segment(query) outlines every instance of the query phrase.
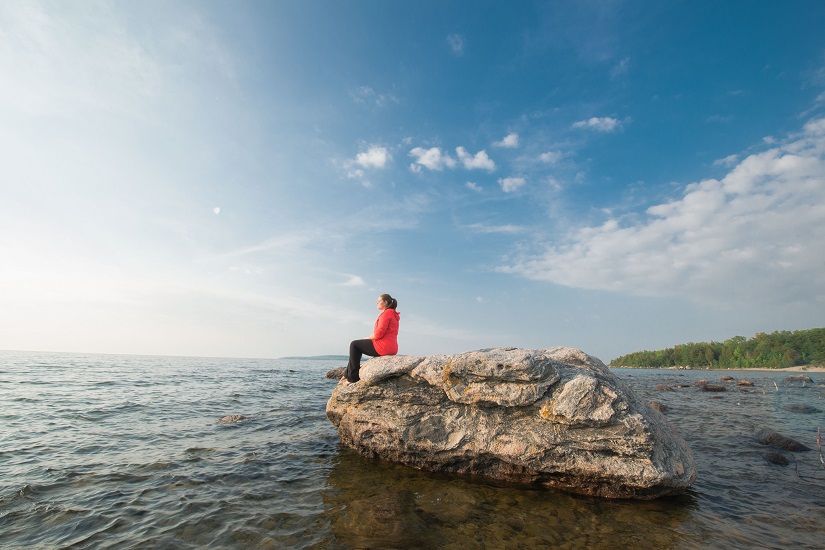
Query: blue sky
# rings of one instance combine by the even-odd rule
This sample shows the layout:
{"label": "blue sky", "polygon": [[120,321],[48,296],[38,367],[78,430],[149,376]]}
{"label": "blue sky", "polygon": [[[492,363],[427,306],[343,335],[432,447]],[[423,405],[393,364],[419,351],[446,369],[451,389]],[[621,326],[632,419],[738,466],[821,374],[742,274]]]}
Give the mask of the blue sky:
{"label": "blue sky", "polygon": [[819,0],[786,2],[357,2],[0,2],[0,349],[249,357],[345,353],[350,340],[371,333],[376,295],[387,291],[399,300],[401,354],[428,355],[497,346],[575,346],[606,361],[628,352],[755,333],[825,327],[825,6]]}

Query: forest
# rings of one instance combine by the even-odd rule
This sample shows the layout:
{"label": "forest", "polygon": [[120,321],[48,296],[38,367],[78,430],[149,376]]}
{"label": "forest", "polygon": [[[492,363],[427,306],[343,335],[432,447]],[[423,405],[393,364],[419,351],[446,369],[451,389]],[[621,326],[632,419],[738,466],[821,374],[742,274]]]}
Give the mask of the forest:
{"label": "forest", "polygon": [[742,336],[736,336],[722,342],[688,343],[657,351],[641,351],[628,354],[614,359],[610,362],[611,366],[664,368],[678,366],[697,368],[733,369],[738,368],[769,368],[776,369],[804,365],[825,366],[825,327],[806,330],[794,331],[776,331],[769,334],[761,332],[748,339]]}

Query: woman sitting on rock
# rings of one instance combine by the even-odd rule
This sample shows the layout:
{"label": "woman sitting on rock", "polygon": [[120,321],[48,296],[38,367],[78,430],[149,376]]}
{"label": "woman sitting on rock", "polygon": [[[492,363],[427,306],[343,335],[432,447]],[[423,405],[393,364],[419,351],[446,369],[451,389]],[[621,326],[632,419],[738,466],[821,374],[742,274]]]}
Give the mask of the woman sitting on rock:
{"label": "woman sitting on rock", "polygon": [[381,294],[377,301],[377,309],[381,311],[375,323],[373,332],[368,338],[351,341],[349,352],[349,359],[345,374],[340,380],[346,386],[359,380],[359,372],[362,355],[376,356],[393,355],[397,354],[398,348],[397,337],[399,329],[400,314],[396,310],[398,301],[387,294]]}

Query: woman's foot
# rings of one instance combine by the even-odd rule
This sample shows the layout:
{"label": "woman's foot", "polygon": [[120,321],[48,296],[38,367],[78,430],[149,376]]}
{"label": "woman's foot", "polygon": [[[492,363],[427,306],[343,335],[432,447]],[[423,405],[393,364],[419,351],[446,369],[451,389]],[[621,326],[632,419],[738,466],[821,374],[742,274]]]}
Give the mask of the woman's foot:
{"label": "woman's foot", "polygon": [[345,387],[353,383],[349,381],[344,378],[343,380],[342,378],[342,383]]}

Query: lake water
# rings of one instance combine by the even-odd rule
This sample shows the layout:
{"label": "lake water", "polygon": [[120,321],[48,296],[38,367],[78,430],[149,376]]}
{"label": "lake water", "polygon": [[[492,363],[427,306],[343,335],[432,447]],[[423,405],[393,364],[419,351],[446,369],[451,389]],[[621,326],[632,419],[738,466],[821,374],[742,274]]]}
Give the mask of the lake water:
{"label": "lake water", "polygon": [[[825,428],[825,374],[812,374],[813,383],[786,382],[787,372],[612,370],[641,396],[667,405],[666,417],[691,444],[700,474],[693,488],[680,497],[648,501],[608,501],[424,473],[397,465],[366,459],[339,445],[337,432],[325,417],[325,404],[336,383],[322,376],[341,362],[322,360],[257,360],[0,352],[0,548],[537,548],[825,548],[825,475],[816,446],[817,427]],[[753,433],[766,426],[812,447],[813,451],[784,454],[793,460],[785,467],[767,462]],[[740,388],[730,384],[725,393],[701,392],[691,384],[701,378],[717,383],[724,373],[754,382],[754,387]],[[236,413],[249,418],[239,423],[220,423],[218,419]],[[820,409],[806,414],[785,409],[794,404]],[[655,390],[656,384],[688,385],[671,391]]]}

